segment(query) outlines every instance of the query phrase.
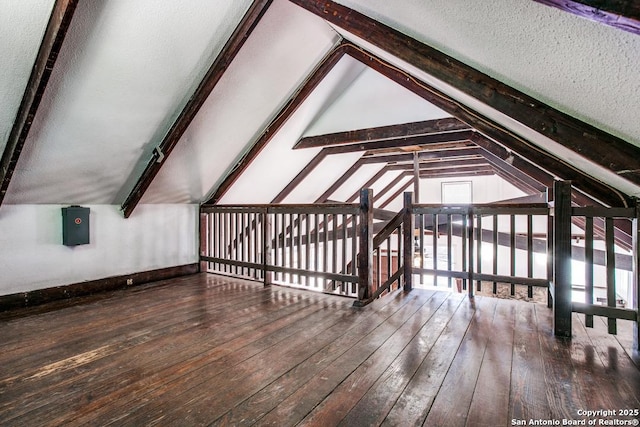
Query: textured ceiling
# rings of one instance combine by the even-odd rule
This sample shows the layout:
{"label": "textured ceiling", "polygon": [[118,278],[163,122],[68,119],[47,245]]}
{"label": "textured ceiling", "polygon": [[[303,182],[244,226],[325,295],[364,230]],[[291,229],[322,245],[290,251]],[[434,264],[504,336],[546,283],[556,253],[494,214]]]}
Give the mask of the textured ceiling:
{"label": "textured ceiling", "polygon": [[476,0],[407,0],[392,2],[385,0],[336,0],[341,4],[357,10],[429,45],[535,98],[630,142],[640,145],[640,36],[622,31],[528,0],[511,0],[507,2]]}
{"label": "textured ceiling", "polygon": [[54,1],[40,0],[0,0],[0,59],[0,94],[2,101],[0,105],[0,154],[4,148],[23,95],[38,51],[38,47],[43,36]]}
{"label": "textured ceiling", "polygon": [[106,2],[80,2],[45,93],[6,198],[6,203],[114,203],[119,191],[143,154],[150,151],[156,140],[164,133],[215,56],[240,20],[250,1],[231,0],[178,2],[171,0],[114,0]]}
{"label": "textured ceiling", "polygon": [[[250,5],[250,0],[189,0],[111,0],[107,2],[80,2],[7,194],[4,203],[122,203],[171,124]],[[342,3],[432,46],[544,102],[640,147],[640,37],[527,0],[505,2],[417,0],[338,0]],[[286,101],[340,37],[341,32],[286,0],[275,0],[196,117],[142,199],[141,203],[187,203],[203,201],[221,182]],[[302,136],[445,117],[445,113],[347,57],[341,61],[280,131],[224,198],[222,202],[269,202],[319,150],[288,150]],[[54,1],[41,0],[0,0],[0,94],[0,148],[4,147]],[[630,195],[640,195],[640,189],[501,115],[450,88],[446,92],[543,147]],[[328,157],[285,201],[311,202],[353,163],[358,155]],[[376,172],[374,167],[365,167],[333,196],[344,199]],[[428,82],[430,77],[395,59],[396,64]],[[384,186],[391,178],[387,175],[377,186]],[[393,62],[383,52],[375,52]]]}

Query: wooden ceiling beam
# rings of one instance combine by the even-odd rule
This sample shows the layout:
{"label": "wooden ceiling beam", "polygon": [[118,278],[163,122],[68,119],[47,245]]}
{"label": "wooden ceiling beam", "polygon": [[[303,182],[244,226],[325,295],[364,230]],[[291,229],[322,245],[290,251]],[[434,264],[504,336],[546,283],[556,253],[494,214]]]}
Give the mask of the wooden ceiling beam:
{"label": "wooden ceiling beam", "polygon": [[[418,163],[419,171],[442,170],[461,168],[469,168],[479,166],[487,166],[490,164],[485,158],[465,158],[461,159],[452,159],[429,162],[422,162]],[[393,164],[388,166],[390,170],[400,170],[405,171],[414,169],[414,164],[403,163],[401,164]]]}
{"label": "wooden ceiling beam", "polygon": [[412,185],[413,185],[413,180],[411,179],[404,184],[393,194],[383,202],[380,204],[379,209],[383,209],[389,205],[389,204],[395,200]]}
{"label": "wooden ceiling beam", "polygon": [[220,184],[215,189],[210,197],[202,204],[203,206],[212,205],[218,202],[259,154],[277,132],[286,122],[346,53],[347,51],[347,44],[341,42],[327,54],[305,80],[289,98],[282,108],[278,111],[265,129],[261,134],[254,142],[251,147],[236,163]]}
{"label": "wooden ceiling beam", "polygon": [[46,89],[53,69],[72,21],[78,2],[77,0],[56,0],[54,5],[41,43],[22,99],[0,161],[0,206],[4,199],[23,148],[43,96]]}
{"label": "wooden ceiling beam", "polygon": [[435,133],[428,135],[409,135],[401,138],[385,139],[381,139],[373,141],[356,143],[356,144],[347,143],[343,145],[337,145],[329,147],[336,150],[340,153],[345,153],[369,150],[410,147],[414,147],[421,146],[468,141],[475,131],[466,129],[468,130],[455,131],[439,133]]}
{"label": "wooden ceiling beam", "polygon": [[302,138],[294,145],[293,149],[313,148],[340,145],[353,145],[382,140],[403,140],[408,137],[435,135],[456,131],[471,131],[472,129],[466,124],[456,118],[443,118],[431,120],[385,126],[363,129],[306,137]]}
{"label": "wooden ceiling beam", "polygon": [[539,3],[549,6],[554,7],[578,16],[636,34],[640,35],[640,3],[635,0],[619,0],[615,1],[605,0],[533,0]]}
{"label": "wooden ceiling beam", "polygon": [[[419,161],[435,160],[456,157],[472,156],[480,154],[482,150],[477,147],[467,147],[463,148],[453,148],[444,150],[422,151],[418,153]],[[366,156],[362,157],[362,161],[369,164],[374,163],[403,162],[409,162],[413,161],[413,153],[389,153],[382,155]]]}
{"label": "wooden ceiling beam", "polygon": [[456,178],[480,176],[488,176],[496,174],[495,170],[490,164],[485,166],[475,166],[467,168],[462,167],[457,169],[437,169],[422,171],[420,173],[420,179],[441,178]]}
{"label": "wooden ceiling beam", "polygon": [[281,203],[316,167],[330,154],[333,153],[328,149],[323,149],[309,162],[303,168],[298,174],[271,202],[273,204]]}
{"label": "wooden ceiling beam", "polygon": [[413,175],[413,171],[405,171],[400,173],[379,192],[374,194],[374,202],[382,198],[386,194],[390,191],[404,179]]}
{"label": "wooden ceiling beam", "polygon": [[[635,184],[640,185],[640,171],[637,160],[640,156],[640,148],[549,106],[437,50],[351,9],[329,0],[289,0],[308,11],[387,52],[428,74],[448,84],[573,151]],[[434,88],[420,81],[420,88],[410,90],[422,93],[424,98],[440,98],[448,106],[444,110],[488,136],[499,134],[498,140],[502,142],[504,138],[521,139],[497,123],[478,114],[469,112],[465,107]],[[416,86],[418,82],[416,78],[359,47],[354,46],[350,55],[377,70],[384,70],[384,75],[398,75],[394,80],[405,87]],[[592,179],[567,162],[563,162],[548,153],[534,150],[533,158],[543,157],[572,170],[574,185],[579,186]],[[631,198],[623,195],[622,200],[609,205],[628,205]],[[431,102],[440,107],[443,102]]]}
{"label": "wooden ceiling beam", "polygon": [[476,112],[470,112],[467,108],[443,93],[383,60],[369,52],[349,44],[347,48],[349,56],[367,65],[426,100],[470,125],[494,145],[502,149],[505,153],[512,152],[533,163],[533,158],[537,166],[563,180],[571,180],[574,187],[608,206],[617,207],[630,206],[634,203],[632,198],[605,184],[593,178],[572,164],[561,160],[511,132],[507,129]]}
{"label": "wooden ceiling beam", "polygon": [[228,68],[271,4],[273,0],[254,0],[227,42],[215,59],[202,80],[158,146],[154,150],[153,156],[148,162],[143,172],[121,206],[125,219],[129,217],[158,173],[168,157],[176,146],[199,111]]}
{"label": "wooden ceiling beam", "polygon": [[314,202],[317,203],[325,203],[332,194],[338,189],[350,178],[366,163],[362,161],[362,158],[360,158],[339,178]]}
{"label": "wooden ceiling beam", "polygon": [[[387,167],[385,166],[373,175],[361,188],[371,188],[381,177],[385,175],[388,171]],[[355,193],[346,200],[347,203],[351,203],[355,201],[359,198],[360,192],[359,188]],[[375,198],[375,193],[374,196]]]}

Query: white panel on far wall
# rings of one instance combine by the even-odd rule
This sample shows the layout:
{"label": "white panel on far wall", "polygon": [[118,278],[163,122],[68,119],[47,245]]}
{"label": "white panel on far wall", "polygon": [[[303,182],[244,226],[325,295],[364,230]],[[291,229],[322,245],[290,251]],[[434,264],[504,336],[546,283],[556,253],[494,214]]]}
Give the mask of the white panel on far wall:
{"label": "white panel on far wall", "polygon": [[427,204],[431,203],[438,204],[443,203],[442,196],[442,183],[467,182],[471,182],[472,188],[472,203],[477,204],[486,203],[517,198],[527,195],[507,181],[496,175],[489,176],[481,176],[452,178],[432,179],[422,179],[420,187],[420,202]]}
{"label": "white panel on far wall", "polygon": [[4,295],[63,285],[162,268],[194,263],[198,261],[198,205],[140,205],[129,219],[123,218],[118,206],[108,205],[84,205],[90,209],[90,244],[73,247],[62,246],[62,221],[61,208],[67,205],[3,205],[0,216],[0,295]]}

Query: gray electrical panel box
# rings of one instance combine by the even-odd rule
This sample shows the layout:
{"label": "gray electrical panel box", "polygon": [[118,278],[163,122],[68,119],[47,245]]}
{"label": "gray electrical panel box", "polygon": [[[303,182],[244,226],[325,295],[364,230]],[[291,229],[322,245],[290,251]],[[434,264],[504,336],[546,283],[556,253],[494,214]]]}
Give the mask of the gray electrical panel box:
{"label": "gray electrical panel box", "polygon": [[90,209],[85,207],[75,206],[69,206],[71,207],[62,208],[63,226],[63,245],[68,246],[74,246],[78,245],[89,244],[89,229],[89,221]]}

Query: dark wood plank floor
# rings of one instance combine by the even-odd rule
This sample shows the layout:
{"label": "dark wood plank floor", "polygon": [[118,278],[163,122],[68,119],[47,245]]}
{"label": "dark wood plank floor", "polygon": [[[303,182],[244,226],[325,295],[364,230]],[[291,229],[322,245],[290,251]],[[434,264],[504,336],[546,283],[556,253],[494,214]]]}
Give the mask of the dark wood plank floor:
{"label": "dark wood plank floor", "polygon": [[508,426],[515,420],[585,419],[579,410],[640,409],[640,372],[616,339],[607,334],[603,321],[590,330],[576,314],[574,339],[569,342],[552,337],[551,314],[545,305],[483,297],[470,300],[463,295],[421,290],[394,293],[362,309],[351,308],[352,300],[278,287],[264,288],[259,284],[213,275],[201,274],[85,300],[71,306],[11,313],[0,319],[0,426],[74,425],[151,425],[174,426],[207,425],[409,426]]}

